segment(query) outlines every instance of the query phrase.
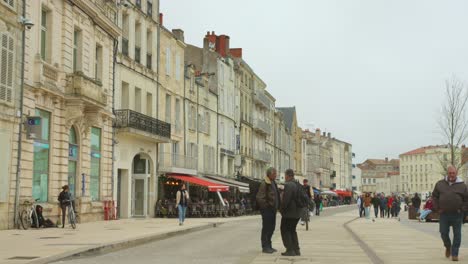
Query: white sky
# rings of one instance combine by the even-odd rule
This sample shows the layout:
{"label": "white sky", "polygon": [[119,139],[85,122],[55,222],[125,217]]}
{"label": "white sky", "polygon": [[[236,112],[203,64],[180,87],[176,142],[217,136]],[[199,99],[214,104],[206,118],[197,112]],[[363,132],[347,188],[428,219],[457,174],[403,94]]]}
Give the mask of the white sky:
{"label": "white sky", "polygon": [[444,93],[444,81],[456,74],[460,80],[468,81],[468,1],[456,0],[293,0],[286,1],[272,0],[160,0],[165,24],[169,29],[180,28],[185,30],[185,42],[201,47],[207,31],[229,35],[231,48],[243,48],[243,57],[265,82],[269,91],[276,99],[276,106],[297,106],[300,127],[314,129],[318,127],[331,133],[335,137],[353,144],[353,150],[356,154],[356,164],[368,158],[397,158],[399,154],[424,145],[444,143],[437,126],[437,122]]}

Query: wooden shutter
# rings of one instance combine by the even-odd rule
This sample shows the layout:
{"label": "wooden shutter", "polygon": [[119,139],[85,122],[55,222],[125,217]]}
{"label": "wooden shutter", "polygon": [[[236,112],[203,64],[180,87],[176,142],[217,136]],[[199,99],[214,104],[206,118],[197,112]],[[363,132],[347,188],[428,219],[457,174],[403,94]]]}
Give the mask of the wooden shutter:
{"label": "wooden shutter", "polygon": [[14,59],[14,41],[10,34],[6,33],[1,33],[0,36],[1,40],[0,61],[0,101],[11,103],[12,102],[13,86],[13,81]]}

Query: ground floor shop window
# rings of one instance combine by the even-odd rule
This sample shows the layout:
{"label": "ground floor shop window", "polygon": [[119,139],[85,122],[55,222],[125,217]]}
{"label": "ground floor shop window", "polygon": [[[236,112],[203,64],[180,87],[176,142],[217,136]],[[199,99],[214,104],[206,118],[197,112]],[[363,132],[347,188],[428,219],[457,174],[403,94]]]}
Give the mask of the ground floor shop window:
{"label": "ground floor shop window", "polygon": [[42,131],[41,135],[37,135],[37,137],[34,141],[33,168],[33,176],[32,191],[32,195],[34,199],[39,199],[40,202],[46,202],[48,198],[48,186],[49,166],[50,134],[49,136],[50,124],[50,113],[42,110],[36,109],[35,114],[41,117],[39,121],[41,126]]}
{"label": "ground floor shop window", "polygon": [[100,174],[101,150],[101,129],[93,127],[91,129],[91,160],[90,183],[90,196],[93,201],[99,200]]}

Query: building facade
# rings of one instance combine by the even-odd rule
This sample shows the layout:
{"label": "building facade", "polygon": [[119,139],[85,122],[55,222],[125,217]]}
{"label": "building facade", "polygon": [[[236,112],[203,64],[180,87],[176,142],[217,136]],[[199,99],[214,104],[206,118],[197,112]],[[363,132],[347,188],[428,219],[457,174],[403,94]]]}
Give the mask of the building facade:
{"label": "building facade", "polygon": [[383,159],[367,159],[364,163],[358,164],[358,168],[361,169],[362,187],[362,192],[378,192],[378,180],[379,178],[380,188],[381,188],[382,184],[390,186],[390,182],[385,178],[388,178],[388,173],[399,172],[400,165],[398,159],[394,159],[390,160],[387,158]]}

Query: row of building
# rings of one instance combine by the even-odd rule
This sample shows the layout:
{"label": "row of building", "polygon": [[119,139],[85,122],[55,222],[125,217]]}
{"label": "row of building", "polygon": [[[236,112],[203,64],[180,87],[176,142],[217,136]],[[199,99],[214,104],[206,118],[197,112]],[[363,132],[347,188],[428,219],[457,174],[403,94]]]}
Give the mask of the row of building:
{"label": "row of building", "polygon": [[13,228],[23,201],[35,199],[42,205],[46,216],[58,216],[57,197],[63,185],[69,185],[82,221],[103,220],[104,201],[115,200],[121,218],[153,216],[156,201],[162,197],[162,190],[169,178],[179,176],[218,180],[238,180],[242,178],[262,179],[268,166],[277,168],[282,182],[284,169],[293,168],[300,179],[307,178],[319,189],[351,189],[352,148],[351,144],[332,138],[330,133],[302,130],[298,125],[296,107],[276,107],[274,97],[266,90],[267,86],[243,58],[242,48],[231,48],[229,36],[207,32],[200,47],[185,42],[183,30],[169,30],[164,25],[157,0],[36,0],[2,0],[0,4],[0,146],[0,229]]}
{"label": "row of building", "polygon": [[[450,159],[450,147],[443,145],[436,145],[434,146],[427,146],[412,150],[399,155],[399,159],[368,159],[362,163],[357,165],[357,168],[353,169],[353,176],[356,180],[354,185],[358,191],[365,192],[383,192],[387,194],[394,193],[408,193],[406,194],[419,193],[425,198],[432,192],[437,181],[446,176],[446,167]],[[468,149],[463,146],[455,152],[457,152],[457,161],[461,165],[459,171],[459,177],[466,181],[467,179],[467,172],[466,165],[468,161]]]}

